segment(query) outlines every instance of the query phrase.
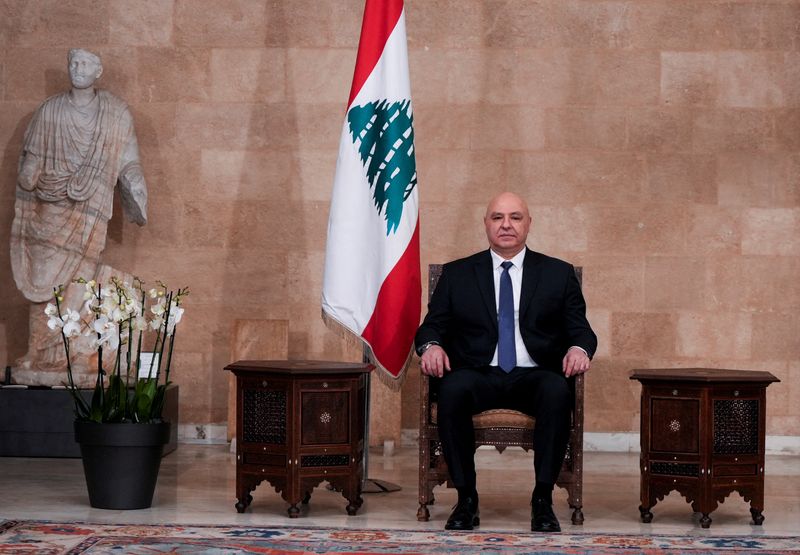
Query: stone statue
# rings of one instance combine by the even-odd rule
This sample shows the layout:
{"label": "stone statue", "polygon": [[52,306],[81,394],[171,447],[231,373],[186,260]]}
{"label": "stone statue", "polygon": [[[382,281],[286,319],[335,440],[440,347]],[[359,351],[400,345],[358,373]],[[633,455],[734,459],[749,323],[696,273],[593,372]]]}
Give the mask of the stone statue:
{"label": "stone statue", "polygon": [[[26,131],[19,166],[14,219],[11,232],[11,259],[14,278],[18,289],[31,301],[29,350],[12,371],[14,382],[35,385],[55,385],[64,382],[64,353],[60,335],[47,329],[44,308],[52,299],[54,286],[67,286],[64,296],[66,306],[78,310],[83,303],[83,286],[69,285],[77,276],[106,283],[111,275],[126,276],[100,263],[100,256],[105,246],[107,225],[112,215],[114,189],[119,185],[124,213],[139,226],[146,223],[147,188],[139,161],[139,153],[131,115],[125,102],[105,90],[95,89],[95,83],[104,71],[100,58],[87,50],[71,49],[68,55],[68,71],[72,86],[71,90],[48,98],[36,111]],[[74,371],[92,371],[94,350],[80,338],[72,341]]]}

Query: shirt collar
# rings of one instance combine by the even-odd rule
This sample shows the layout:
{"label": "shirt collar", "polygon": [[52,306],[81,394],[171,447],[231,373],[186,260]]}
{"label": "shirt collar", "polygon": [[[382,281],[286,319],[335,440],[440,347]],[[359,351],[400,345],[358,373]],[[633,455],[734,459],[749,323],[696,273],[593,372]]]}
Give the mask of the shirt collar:
{"label": "shirt collar", "polygon": [[[523,248],[519,253],[512,258],[510,260],[516,268],[521,270],[527,249]],[[490,248],[490,253],[492,258],[493,264],[493,268],[496,270],[500,268],[502,263],[506,260],[501,256],[491,249]]]}

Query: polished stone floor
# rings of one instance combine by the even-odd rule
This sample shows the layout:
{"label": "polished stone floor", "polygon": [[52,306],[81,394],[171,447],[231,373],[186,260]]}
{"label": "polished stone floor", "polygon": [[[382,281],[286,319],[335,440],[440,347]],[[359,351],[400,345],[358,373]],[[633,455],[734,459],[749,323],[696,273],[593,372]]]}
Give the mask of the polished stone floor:
{"label": "polished stone floor", "polygon": [[[375,529],[380,528],[422,529],[441,528],[455,500],[455,491],[437,487],[437,503],[431,507],[431,522],[424,523],[416,521],[418,471],[416,450],[409,448],[398,449],[392,457],[382,457],[380,449],[372,451],[369,460],[369,476],[401,485],[399,492],[364,495],[365,502],[357,516],[347,517],[344,498],[322,486],[314,490],[308,509],[299,519],[288,519],[285,503],[266,482],[255,490],[253,503],[245,514],[238,514],[234,508],[235,462],[226,445],[182,445],[164,459],[152,509],[131,511],[112,511],[89,508],[80,459],[42,459],[0,458],[0,518],[64,520],[123,523],[167,523],[328,526]],[[555,496],[555,509],[565,531],[685,534],[800,535],[800,456],[768,456],[766,467],[764,526],[751,525],[748,504],[737,494],[733,494],[713,513],[711,530],[703,530],[685,500],[674,491],[653,509],[655,517],[651,525],[639,522],[638,454],[586,452],[585,457],[584,510],[586,521],[582,527],[570,525],[565,492],[558,490]],[[529,530],[529,497],[533,472],[530,455],[511,448],[502,454],[482,449],[477,453],[482,530]]]}

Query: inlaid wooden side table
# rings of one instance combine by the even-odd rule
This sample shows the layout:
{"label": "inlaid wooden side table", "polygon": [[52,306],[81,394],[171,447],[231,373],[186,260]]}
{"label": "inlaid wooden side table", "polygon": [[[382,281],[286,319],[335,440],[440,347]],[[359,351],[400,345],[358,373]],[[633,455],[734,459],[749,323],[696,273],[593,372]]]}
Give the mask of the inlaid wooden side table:
{"label": "inlaid wooden side table", "polygon": [[709,528],[712,521],[709,514],[735,490],[748,502],[754,525],[763,524],[766,388],[770,383],[781,381],[769,372],[759,371],[692,368],[688,369],[635,369],[630,378],[641,382],[641,504],[639,508],[642,522],[652,522],[653,515],[650,509],[674,489],[690,502],[693,510],[702,514],[700,521],[702,528]]}
{"label": "inlaid wooden side table", "polygon": [[363,464],[367,373],[373,368],[368,364],[313,361],[239,361],[224,367],[236,376],[237,419],[236,434],[236,510],[241,513],[253,502],[251,492],[264,480],[268,481],[290,506],[287,512],[292,519],[300,515],[299,504],[309,502],[312,489],[325,480],[348,500],[346,512],[353,516],[362,504],[361,491],[364,471]]}

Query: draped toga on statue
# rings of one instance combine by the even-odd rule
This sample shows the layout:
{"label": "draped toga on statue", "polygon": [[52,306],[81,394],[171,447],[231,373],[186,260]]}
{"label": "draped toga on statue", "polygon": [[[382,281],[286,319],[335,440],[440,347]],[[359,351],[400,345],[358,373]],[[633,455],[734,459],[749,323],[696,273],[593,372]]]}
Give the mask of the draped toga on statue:
{"label": "draped toga on statue", "polygon": [[28,189],[21,179],[18,188],[11,238],[12,267],[17,286],[30,301],[43,302],[52,299],[54,286],[68,283],[78,276],[78,272],[88,272],[93,277],[105,246],[107,223],[112,215],[114,189],[118,178],[129,173],[141,175],[132,118],[125,103],[110,93],[98,89],[93,100],[81,108],[72,103],[68,92],[51,97],[36,111],[26,133],[20,163],[20,175],[30,171],[32,189]]}

